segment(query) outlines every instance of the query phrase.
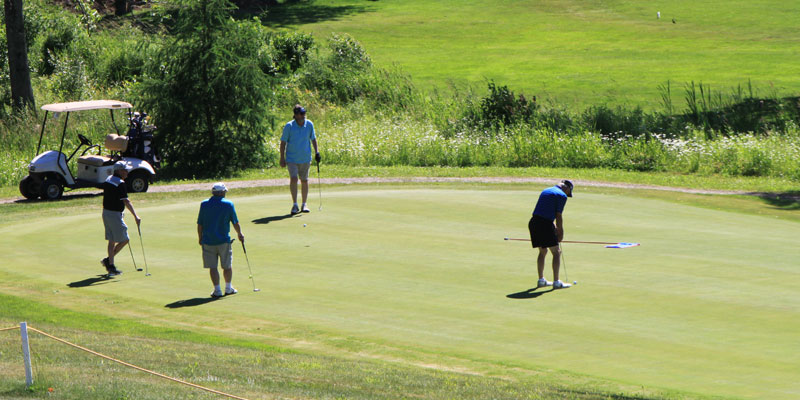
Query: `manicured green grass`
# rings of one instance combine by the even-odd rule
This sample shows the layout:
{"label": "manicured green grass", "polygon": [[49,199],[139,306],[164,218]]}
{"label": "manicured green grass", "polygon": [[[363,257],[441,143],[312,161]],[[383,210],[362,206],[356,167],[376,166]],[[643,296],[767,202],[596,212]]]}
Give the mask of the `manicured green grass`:
{"label": "manicured green grass", "polygon": [[[323,210],[294,218],[285,218],[287,194],[253,189],[230,192],[244,229],[258,293],[252,292],[240,247],[235,248],[235,282],[241,294],[218,301],[180,307],[188,303],[202,303],[211,291],[206,272],[202,270],[194,225],[201,192],[137,197],[151,277],[133,271],[128,252],[120,253],[118,264],[126,273],[114,280],[93,282],[105,247],[96,203],[31,214],[16,210],[0,225],[5,259],[0,271],[0,292],[74,312],[91,310],[101,317],[127,321],[140,321],[150,329],[166,341],[189,331],[190,343],[205,335],[226,338],[226,346],[259,341],[270,351],[277,348],[358,360],[389,360],[402,366],[429,366],[527,382],[537,375],[572,388],[600,387],[613,392],[638,393],[635,388],[675,397],[792,398],[799,388],[793,376],[800,365],[792,357],[800,300],[794,289],[800,282],[795,263],[800,254],[793,241],[800,231],[795,211],[771,209],[754,199],[738,198],[728,206],[724,197],[586,188],[569,201],[565,214],[568,240],[639,241],[643,246],[619,251],[591,245],[564,244],[569,279],[580,281],[576,288],[556,292],[528,291],[535,282],[534,253],[525,243],[502,241],[505,236],[524,237],[527,220],[541,185],[473,185],[375,185],[325,188]],[[358,373],[341,378],[346,384],[369,378]],[[474,397],[494,397],[491,384]],[[139,242],[134,235],[133,248],[141,265]],[[24,312],[15,307],[14,318],[24,318]],[[301,373],[298,380],[310,379],[313,375]],[[269,378],[257,375],[256,386]]]}
{"label": "manicured green grass", "polygon": [[398,63],[421,87],[446,89],[448,81],[458,85],[475,84],[483,90],[485,78],[529,95],[538,95],[541,100],[580,105],[604,103],[639,105],[652,108],[660,105],[658,85],[672,81],[674,106],[683,108],[683,83],[702,81],[723,92],[749,80],[762,91],[797,92],[800,87],[800,68],[796,62],[799,45],[800,6],[795,2],[769,0],[756,2],[741,0],[635,2],[622,0],[605,1],[539,0],[485,2],[462,0],[437,1],[411,0],[384,0],[376,2],[316,0],[311,6],[304,3],[272,13],[269,22],[313,32],[322,39],[332,32],[346,32],[358,39],[377,63],[386,66]]}

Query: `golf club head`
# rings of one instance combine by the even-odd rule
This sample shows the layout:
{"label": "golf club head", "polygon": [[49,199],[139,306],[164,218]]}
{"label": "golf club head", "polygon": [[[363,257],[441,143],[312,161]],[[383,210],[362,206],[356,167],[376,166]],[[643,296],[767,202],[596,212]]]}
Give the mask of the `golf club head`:
{"label": "golf club head", "polygon": [[150,273],[146,273],[145,276],[151,276],[151,274]]}
{"label": "golf club head", "polygon": [[256,288],[254,288],[253,291],[256,292],[260,292],[260,289]]}
{"label": "golf club head", "polygon": [[136,271],[139,272],[143,271],[143,269],[141,268],[136,268]]}

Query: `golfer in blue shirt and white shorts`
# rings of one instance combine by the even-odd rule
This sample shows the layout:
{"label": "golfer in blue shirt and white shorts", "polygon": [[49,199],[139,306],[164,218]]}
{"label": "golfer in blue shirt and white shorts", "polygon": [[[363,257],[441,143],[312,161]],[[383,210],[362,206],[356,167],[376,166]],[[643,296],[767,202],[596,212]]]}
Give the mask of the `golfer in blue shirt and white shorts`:
{"label": "golfer in blue shirt and white shorts", "polygon": [[[291,214],[306,213],[311,212],[307,205],[307,200],[309,188],[308,181],[308,176],[311,159],[311,144],[315,150],[315,162],[319,163],[321,159],[315,135],[314,125],[310,120],[306,120],[306,110],[299,104],[293,108],[294,118],[284,126],[281,138],[280,149],[280,167],[287,167],[290,175],[290,191],[293,202]],[[301,182],[302,207],[298,207],[297,198],[297,183],[298,177]]]}

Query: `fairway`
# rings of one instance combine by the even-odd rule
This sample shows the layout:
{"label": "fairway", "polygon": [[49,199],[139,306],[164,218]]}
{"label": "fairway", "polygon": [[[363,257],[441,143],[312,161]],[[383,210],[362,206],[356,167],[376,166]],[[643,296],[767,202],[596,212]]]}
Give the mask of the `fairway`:
{"label": "fairway", "polygon": [[[542,185],[517,188],[508,185],[366,186],[323,188],[323,211],[317,211],[316,187],[311,191],[311,213],[289,218],[288,193],[241,197],[231,190],[245,237],[257,292],[253,292],[241,246],[234,242],[234,283],[240,294],[210,302],[211,284],[202,268],[196,230],[197,209],[207,193],[198,193],[195,200],[153,205],[134,203],[140,216],[150,276],[134,271],[127,248],[116,257],[124,275],[107,281],[98,278],[104,246],[99,197],[96,208],[12,223],[0,222],[4,260],[0,268],[0,292],[64,308],[138,320],[145,324],[211,332],[288,347],[499,376],[515,373],[560,370],[619,383],[621,387],[640,387],[737,398],[791,399],[800,396],[797,333],[800,329],[800,250],[797,245],[800,225],[784,220],[722,211],[577,187],[564,212],[566,240],[640,242],[640,247],[610,250],[598,245],[563,244],[568,277],[579,285],[561,291],[527,291],[536,286],[535,253],[527,243],[504,241],[503,237],[527,237],[527,222]],[[144,266],[135,227],[130,234],[136,261]]]}
{"label": "fairway", "polygon": [[800,68],[796,62],[800,49],[797,27],[800,23],[800,3],[782,0],[642,1],[614,0],[608,1],[534,0],[485,2],[462,0],[432,1],[416,0],[383,0],[379,2],[317,0],[311,5],[297,6],[270,19],[275,24],[290,24],[300,30],[313,32],[321,42],[333,32],[346,32],[359,40],[377,63],[385,68],[397,64],[423,89],[447,89],[451,82],[462,87],[467,82],[485,90],[485,80],[492,80],[526,96],[537,95],[539,99],[569,105],[623,104],[653,108],[662,105],[658,86],[671,80],[673,103],[679,110],[684,107],[684,84],[694,81],[712,85],[713,90],[727,94],[738,85],[746,86],[750,80],[763,97],[778,93],[796,93],[800,86]]}

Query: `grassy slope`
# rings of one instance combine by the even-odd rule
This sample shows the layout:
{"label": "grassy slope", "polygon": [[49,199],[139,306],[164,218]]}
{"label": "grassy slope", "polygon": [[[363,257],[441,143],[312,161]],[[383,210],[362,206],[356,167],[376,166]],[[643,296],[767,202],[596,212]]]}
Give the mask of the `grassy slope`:
{"label": "grassy slope", "polygon": [[[248,249],[261,293],[250,292],[237,249],[239,296],[195,307],[167,308],[163,305],[207,296],[208,280],[198,268],[193,226],[197,198],[186,203],[186,194],[136,199],[145,221],[145,240],[153,278],[132,272],[126,253],[119,263],[128,273],[107,284],[68,289],[63,285],[93,277],[102,248],[100,239],[75,242],[74,237],[100,238],[102,234],[93,207],[77,205],[64,216],[48,217],[58,209],[39,209],[42,223],[5,223],[1,228],[9,266],[25,263],[27,269],[2,268],[3,280],[0,290],[72,309],[97,309],[100,314],[235,338],[344,355],[358,355],[472,370],[498,377],[543,370],[557,381],[567,381],[558,370],[615,380],[623,387],[633,385],[729,396],[787,398],[798,389],[791,377],[798,365],[782,356],[791,350],[799,299],[791,289],[799,280],[793,261],[800,255],[790,242],[799,232],[797,223],[785,219],[796,211],[776,211],[753,200],[738,199],[749,206],[721,206],[741,212],[713,210],[716,197],[645,192],[646,197],[631,197],[619,189],[587,189],[569,203],[567,215],[568,239],[641,241],[643,247],[620,251],[573,244],[565,249],[571,279],[582,281],[577,288],[523,300],[508,299],[506,295],[528,289],[533,281],[531,250],[523,244],[501,241],[502,236],[524,236],[524,224],[537,191],[485,186],[445,185],[439,188],[392,186],[326,190],[325,211],[293,219],[263,219],[282,215],[286,196],[255,188],[264,195],[234,198],[248,238]],[[741,242],[757,237],[770,238],[756,247],[743,246]],[[44,252],[31,252],[31,242],[43,243]],[[16,208],[8,217],[24,216],[27,211]],[[228,314],[227,323],[220,323],[221,314]]]}
{"label": "grassy slope", "polygon": [[[433,2],[421,0],[390,0],[375,2],[316,0],[317,13],[304,4],[291,11],[273,13],[273,20],[324,36],[331,32],[348,32],[363,43],[375,61],[383,65],[398,64],[423,87],[443,87],[445,82],[480,83],[487,77],[518,91],[571,104],[624,103],[654,107],[660,103],[657,87],[670,79],[674,84],[673,101],[678,108],[683,106],[683,82],[700,81],[725,90],[751,80],[758,88],[796,93],[800,87],[800,70],[795,60],[800,48],[796,26],[800,25],[800,9],[797,3],[775,0],[754,2],[745,0],[696,2],[687,0],[654,2],[549,0],[502,1],[490,2],[455,0]],[[661,11],[662,19],[656,19],[656,11]]]}

